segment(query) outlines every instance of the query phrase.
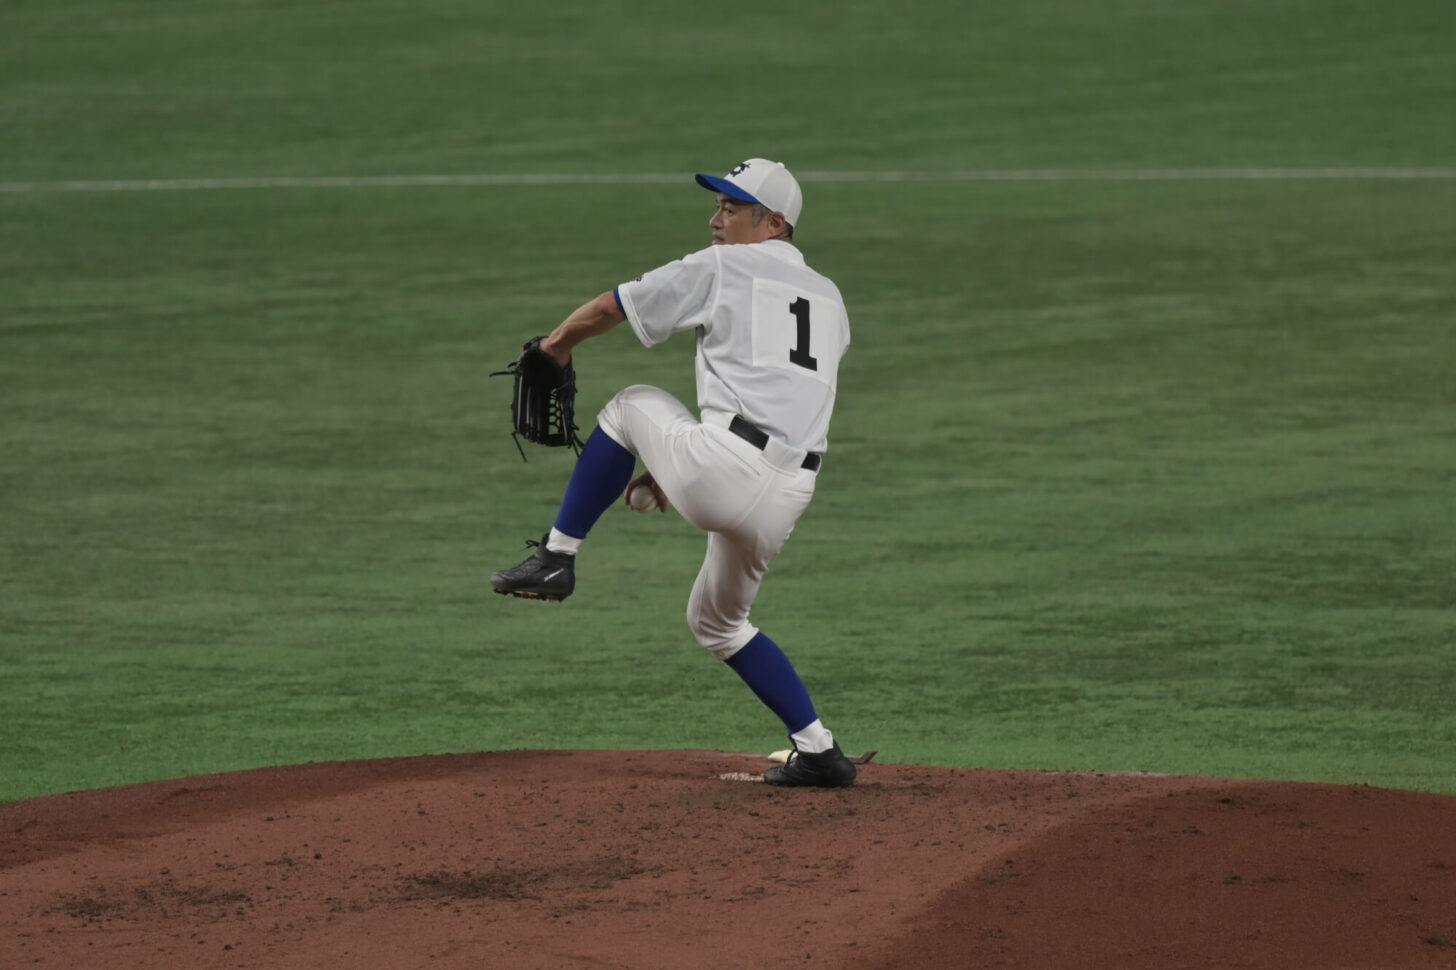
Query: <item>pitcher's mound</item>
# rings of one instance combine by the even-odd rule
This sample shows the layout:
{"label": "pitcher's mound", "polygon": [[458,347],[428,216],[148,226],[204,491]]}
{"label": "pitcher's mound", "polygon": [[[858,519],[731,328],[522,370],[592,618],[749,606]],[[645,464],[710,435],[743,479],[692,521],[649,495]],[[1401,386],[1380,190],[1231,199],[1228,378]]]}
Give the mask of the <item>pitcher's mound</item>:
{"label": "pitcher's mound", "polygon": [[0,966],[143,968],[663,968],[1217,968],[1456,967],[1456,798],[1379,789],[1135,775],[981,771],[870,764],[849,791],[779,790],[754,781],[766,759],[716,751],[495,753],[295,766],[56,796],[0,806]]}

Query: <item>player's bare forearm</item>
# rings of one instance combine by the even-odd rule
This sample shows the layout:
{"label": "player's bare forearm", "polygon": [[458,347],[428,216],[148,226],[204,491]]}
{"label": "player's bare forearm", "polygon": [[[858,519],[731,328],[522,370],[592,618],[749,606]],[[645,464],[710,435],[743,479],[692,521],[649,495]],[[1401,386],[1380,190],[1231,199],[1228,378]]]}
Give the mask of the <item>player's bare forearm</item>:
{"label": "player's bare forearm", "polygon": [[584,304],[573,312],[542,341],[541,348],[562,364],[567,363],[575,346],[587,339],[605,333],[626,317],[617,304],[613,291],[607,291],[596,298]]}

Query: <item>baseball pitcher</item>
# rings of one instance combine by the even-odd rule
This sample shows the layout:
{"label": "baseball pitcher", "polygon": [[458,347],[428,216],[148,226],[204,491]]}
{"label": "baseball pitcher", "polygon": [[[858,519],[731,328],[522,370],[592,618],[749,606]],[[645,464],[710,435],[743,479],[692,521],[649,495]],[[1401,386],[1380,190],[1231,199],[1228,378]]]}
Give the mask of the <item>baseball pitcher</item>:
{"label": "baseball pitcher", "polygon": [[[783,163],[752,157],[721,177],[699,174],[696,182],[716,195],[710,225],[713,245],[652,270],[580,306],[547,336],[530,342],[510,371],[517,378],[512,417],[518,434],[544,444],[575,444],[573,350],[581,341],[606,332],[624,319],[647,348],[681,332],[694,331],[698,416],[664,390],[646,385],[627,386],[607,403],[581,449],[554,524],[525,562],[491,577],[495,592],[527,598],[562,601],[575,590],[575,559],[591,527],[620,495],[637,509],[670,506],[707,534],[706,554],[687,603],[687,621],[698,643],[733,669],[783,722],[795,749],[785,764],[770,767],[764,780],[782,786],[845,787],[855,782],[856,770],[817,715],[807,690],[782,649],[748,619],[768,562],[781,550],[811,499],[827,446],[839,364],[850,343],[847,313],[836,284],[809,267],[791,239],[802,212],[801,187]],[[646,472],[632,478],[638,458]]]}

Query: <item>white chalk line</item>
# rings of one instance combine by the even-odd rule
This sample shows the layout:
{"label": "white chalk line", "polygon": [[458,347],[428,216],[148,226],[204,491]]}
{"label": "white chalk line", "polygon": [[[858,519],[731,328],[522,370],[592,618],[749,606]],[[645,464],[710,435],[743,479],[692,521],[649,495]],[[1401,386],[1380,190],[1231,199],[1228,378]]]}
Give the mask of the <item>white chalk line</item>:
{"label": "white chalk line", "polygon": [[[478,173],[474,174],[232,177],[33,181],[0,181],[0,193],[22,194],[82,192],[152,192],[361,188],[579,186],[626,186],[650,184],[673,184],[692,179],[689,173]],[[1345,180],[1456,180],[1456,167],[1316,167],[1310,168],[1003,169],[948,171],[807,171],[798,176],[805,183],[873,184],[878,183],[1039,182],[1258,181]]]}

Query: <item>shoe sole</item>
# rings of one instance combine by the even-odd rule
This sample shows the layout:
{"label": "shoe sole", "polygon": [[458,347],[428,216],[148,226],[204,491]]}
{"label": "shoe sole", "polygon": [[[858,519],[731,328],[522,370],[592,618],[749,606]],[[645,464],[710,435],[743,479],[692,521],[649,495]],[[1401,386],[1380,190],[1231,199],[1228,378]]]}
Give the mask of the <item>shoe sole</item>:
{"label": "shoe sole", "polygon": [[494,589],[494,592],[503,595],[509,595],[518,598],[529,599],[552,602],[559,602],[565,599],[568,594],[563,595],[540,593],[532,591],[522,590],[508,590]]}
{"label": "shoe sole", "polygon": [[852,787],[855,783],[855,778],[847,781],[837,781],[830,783],[821,783],[809,781],[800,782],[796,781],[775,781],[768,778],[766,773],[763,781],[772,787],[791,788],[812,788],[828,790],[840,789]]}

